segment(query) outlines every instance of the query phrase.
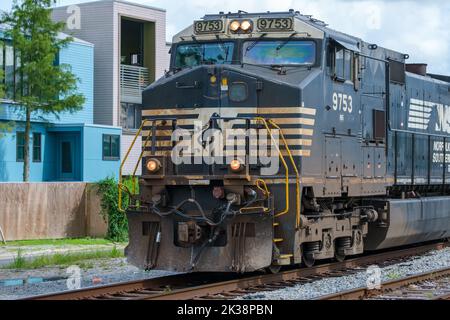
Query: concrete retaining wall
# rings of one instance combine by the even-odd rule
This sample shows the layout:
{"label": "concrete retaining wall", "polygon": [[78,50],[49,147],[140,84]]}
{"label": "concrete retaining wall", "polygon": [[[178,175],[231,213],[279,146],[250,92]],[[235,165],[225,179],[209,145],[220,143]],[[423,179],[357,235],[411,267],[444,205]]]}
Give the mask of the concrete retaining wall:
{"label": "concrete retaining wall", "polygon": [[107,225],[103,220],[100,214],[100,201],[95,185],[84,183],[0,183],[0,223],[7,241],[18,240],[51,239],[86,237],[103,237],[107,231]]}

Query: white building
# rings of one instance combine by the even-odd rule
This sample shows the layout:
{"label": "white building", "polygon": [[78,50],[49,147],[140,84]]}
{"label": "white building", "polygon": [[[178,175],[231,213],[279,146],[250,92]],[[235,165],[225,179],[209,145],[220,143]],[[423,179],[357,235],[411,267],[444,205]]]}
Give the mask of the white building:
{"label": "white building", "polygon": [[[166,41],[166,10],[118,0],[103,0],[75,5],[53,8],[53,20],[66,22],[66,28],[65,32],[95,45],[94,64],[94,123],[97,124],[123,127],[123,134],[121,142],[121,153],[123,158],[128,149],[141,122],[141,92],[149,84],[162,76],[169,67],[168,47]],[[139,138],[124,168],[125,176],[132,173],[141,151],[141,139]],[[141,170],[139,165],[137,174]]]}

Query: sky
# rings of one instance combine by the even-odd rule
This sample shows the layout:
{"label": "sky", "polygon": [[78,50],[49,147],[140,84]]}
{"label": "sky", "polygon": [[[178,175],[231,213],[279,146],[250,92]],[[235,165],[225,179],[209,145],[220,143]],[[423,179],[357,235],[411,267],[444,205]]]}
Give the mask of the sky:
{"label": "sky", "polygon": [[[450,1],[446,0],[245,0],[183,0],[127,0],[129,1],[167,9],[167,40],[171,41],[172,36],[189,25],[195,20],[201,18],[204,14],[242,10],[250,12],[277,11],[286,11],[292,8],[306,15],[311,15],[329,24],[331,28],[359,37],[368,42],[377,44],[410,55],[409,63],[429,63],[428,72],[450,75]],[[57,0],[60,5],[74,4],[89,1],[85,0]],[[0,10],[7,10],[11,8],[12,0],[1,0]]]}

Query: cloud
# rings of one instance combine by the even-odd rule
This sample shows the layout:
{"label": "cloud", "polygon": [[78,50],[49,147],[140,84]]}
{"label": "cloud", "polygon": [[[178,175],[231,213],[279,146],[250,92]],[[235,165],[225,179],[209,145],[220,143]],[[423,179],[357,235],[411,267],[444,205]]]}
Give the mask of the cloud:
{"label": "cloud", "polygon": [[[450,11],[450,1],[434,0],[289,0],[227,0],[188,0],[184,1],[166,0],[131,0],[135,2],[165,8],[167,12],[167,39],[170,40],[173,35],[207,13],[213,13],[242,10],[255,12],[274,11],[286,11],[291,8],[302,11],[301,13],[311,15],[328,23],[331,28],[362,38],[366,41],[398,51],[410,54],[411,58],[410,62],[428,62],[430,72],[439,73],[450,75]],[[11,6],[12,0],[1,0],[0,9],[6,9]],[[88,1],[68,0],[59,0],[60,5],[64,5]]]}

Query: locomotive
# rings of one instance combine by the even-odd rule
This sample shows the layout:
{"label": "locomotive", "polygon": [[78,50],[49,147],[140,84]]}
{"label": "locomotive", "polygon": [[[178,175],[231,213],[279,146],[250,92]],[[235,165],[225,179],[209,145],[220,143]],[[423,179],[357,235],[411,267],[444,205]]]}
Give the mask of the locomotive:
{"label": "locomotive", "polygon": [[127,212],[130,242],[125,252],[129,262],[141,268],[189,272],[228,272],[241,273],[259,270],[279,271],[282,266],[297,265],[311,266],[319,260],[334,259],[341,261],[348,257],[374,251],[450,237],[450,77],[426,73],[426,65],[405,63],[409,56],[331,29],[323,22],[290,9],[286,12],[248,13],[244,11],[207,15],[173,37],[171,52],[171,67],[164,77],[149,86],[143,93],[142,154],[142,172],[137,196],[122,186],[130,194]]}

